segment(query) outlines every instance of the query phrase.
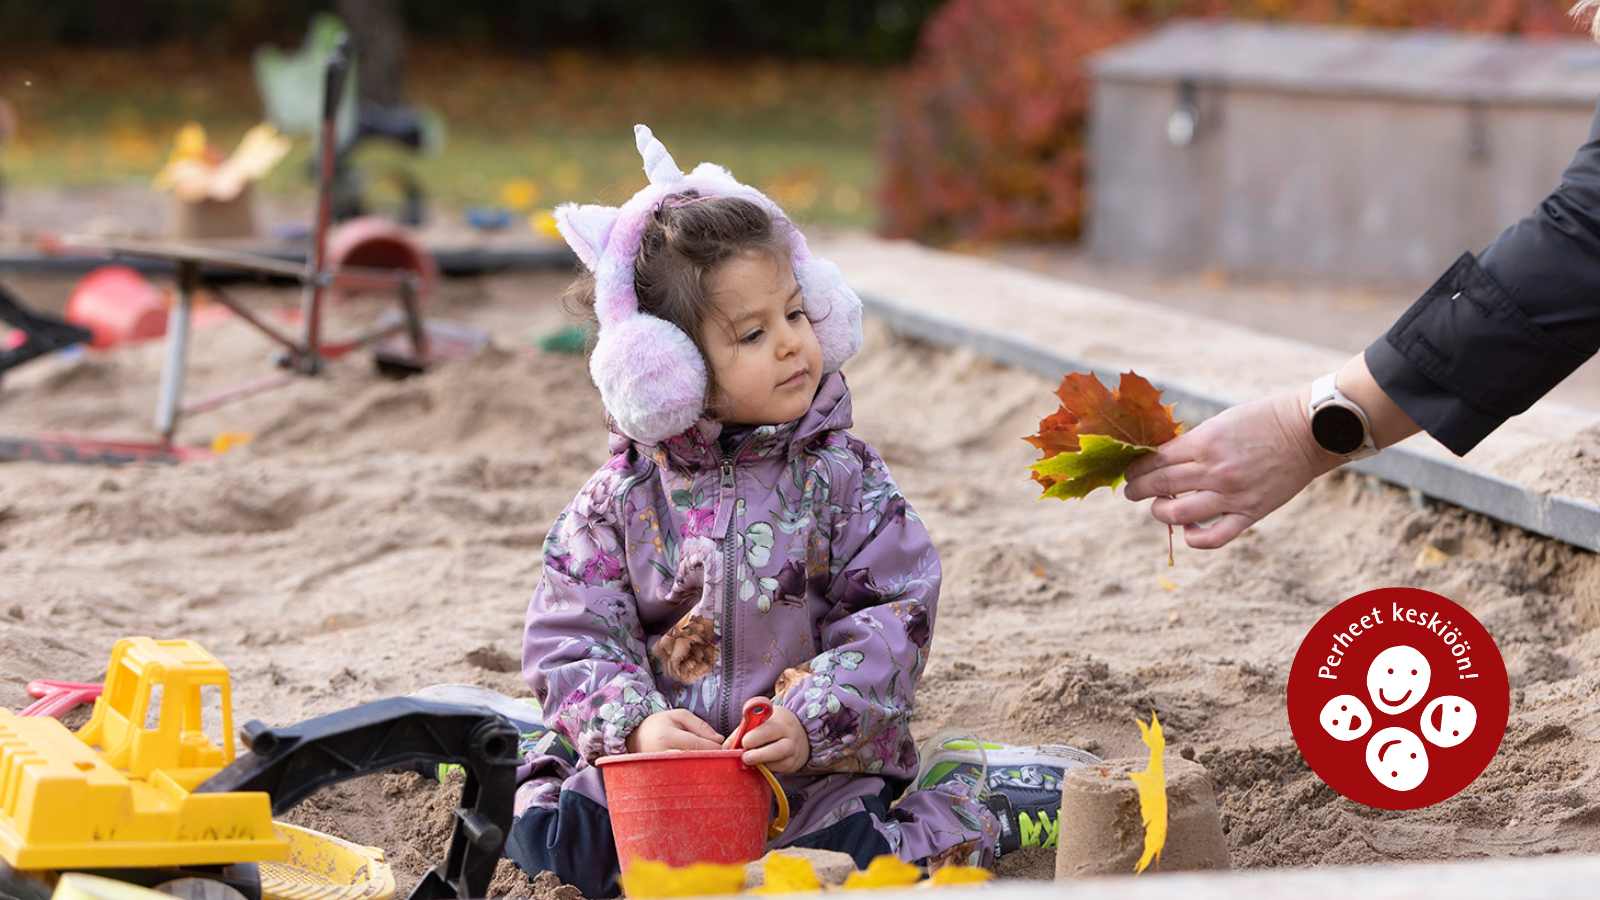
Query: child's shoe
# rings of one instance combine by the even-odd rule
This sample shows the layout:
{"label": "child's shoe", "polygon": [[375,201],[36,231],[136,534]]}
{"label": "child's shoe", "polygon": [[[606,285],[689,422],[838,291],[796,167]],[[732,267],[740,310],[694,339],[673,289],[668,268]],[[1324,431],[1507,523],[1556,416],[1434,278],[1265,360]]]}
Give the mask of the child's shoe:
{"label": "child's shoe", "polygon": [[1058,844],[1062,780],[1067,769],[1101,761],[1098,756],[1066,745],[1015,746],[966,738],[944,740],[923,754],[923,764],[915,785],[922,790],[956,779],[977,787],[1002,826],[997,855],[1033,848],[1054,849]]}

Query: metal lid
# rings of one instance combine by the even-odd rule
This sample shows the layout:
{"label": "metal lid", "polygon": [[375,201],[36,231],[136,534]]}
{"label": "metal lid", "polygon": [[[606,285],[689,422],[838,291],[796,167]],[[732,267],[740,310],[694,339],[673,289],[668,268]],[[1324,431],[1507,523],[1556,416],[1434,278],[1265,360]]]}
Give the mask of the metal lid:
{"label": "metal lid", "polygon": [[1525,39],[1435,31],[1386,31],[1313,26],[1269,25],[1221,21],[1190,21],[1171,24],[1144,38],[1103,51],[1089,62],[1097,79],[1125,82],[1190,82],[1300,93],[1361,94],[1436,100],[1594,106],[1600,95],[1600,46],[1584,38]]}

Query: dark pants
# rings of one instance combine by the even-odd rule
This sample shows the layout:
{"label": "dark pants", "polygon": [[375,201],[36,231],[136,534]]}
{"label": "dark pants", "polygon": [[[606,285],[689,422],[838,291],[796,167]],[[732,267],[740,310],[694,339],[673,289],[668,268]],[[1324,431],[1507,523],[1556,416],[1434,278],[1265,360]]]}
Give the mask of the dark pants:
{"label": "dark pants", "polygon": [[[618,858],[607,809],[575,791],[564,791],[557,809],[535,808],[527,811],[515,821],[505,846],[505,855],[530,876],[548,870],[590,899],[613,897],[620,894]],[[867,811],[855,813],[830,826],[794,841],[792,847],[840,851],[851,856],[858,868],[865,868],[873,858],[892,852],[890,846],[874,826],[874,820],[889,821],[888,800],[881,796],[861,798]],[[903,789],[903,783],[884,791]]]}

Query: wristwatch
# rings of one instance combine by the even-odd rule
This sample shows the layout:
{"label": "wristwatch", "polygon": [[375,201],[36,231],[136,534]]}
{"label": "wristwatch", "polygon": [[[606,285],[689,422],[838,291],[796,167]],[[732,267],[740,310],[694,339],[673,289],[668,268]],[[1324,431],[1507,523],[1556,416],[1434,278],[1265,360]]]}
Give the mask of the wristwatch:
{"label": "wristwatch", "polygon": [[1359,405],[1338,390],[1336,382],[1336,373],[1330,373],[1317,379],[1312,385],[1308,409],[1314,440],[1324,449],[1349,461],[1370,457],[1378,452],[1373,439],[1368,418]]}

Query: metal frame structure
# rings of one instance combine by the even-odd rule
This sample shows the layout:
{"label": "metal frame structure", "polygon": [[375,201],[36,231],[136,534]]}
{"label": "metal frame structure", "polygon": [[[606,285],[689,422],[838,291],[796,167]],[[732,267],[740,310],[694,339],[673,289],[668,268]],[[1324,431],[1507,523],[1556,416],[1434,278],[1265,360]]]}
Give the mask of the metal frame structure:
{"label": "metal frame structure", "polygon": [[[335,126],[338,103],[349,68],[348,42],[341,41],[329,60],[325,76],[319,151],[318,200],[311,249],[304,266],[259,254],[176,243],[63,238],[63,249],[108,253],[112,256],[161,260],[176,266],[177,293],[169,312],[164,361],[154,422],[164,447],[170,448],[183,416],[203,412],[288,383],[296,377],[320,374],[326,362],[393,337],[403,336],[409,344],[408,360],[389,360],[419,370],[429,357],[429,337],[421,316],[421,279],[412,271],[344,266],[328,269],[327,238],[331,222],[337,137]],[[201,287],[240,319],[285,349],[278,362],[285,372],[261,378],[185,404],[183,399],[191,328],[197,292]],[[204,271],[216,268],[238,270],[297,281],[303,285],[301,334],[297,337],[272,324],[205,277]],[[345,291],[396,291],[401,307],[399,318],[388,317],[368,331],[340,341],[325,341],[321,324],[326,292],[336,284]]]}

